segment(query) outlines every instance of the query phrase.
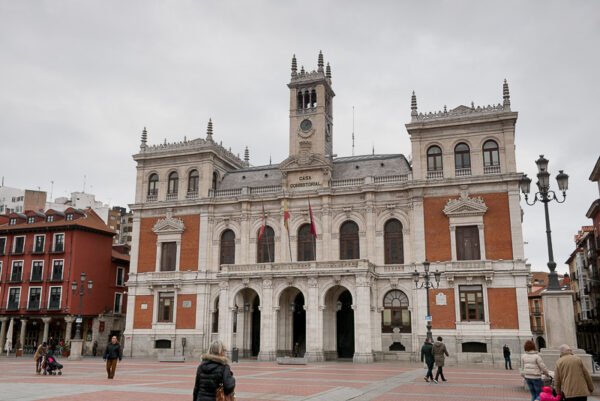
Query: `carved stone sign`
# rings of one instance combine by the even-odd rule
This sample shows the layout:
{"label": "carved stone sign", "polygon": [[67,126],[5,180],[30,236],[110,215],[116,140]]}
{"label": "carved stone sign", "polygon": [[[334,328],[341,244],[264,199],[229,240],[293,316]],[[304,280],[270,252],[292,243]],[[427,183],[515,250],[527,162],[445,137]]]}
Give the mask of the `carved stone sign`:
{"label": "carved stone sign", "polygon": [[184,300],[182,303],[182,307],[185,308],[191,308],[192,306],[192,301],[190,300]]}
{"label": "carved stone sign", "polygon": [[444,293],[438,293],[436,296],[436,305],[443,306],[447,305],[447,301],[446,296]]}
{"label": "carved stone sign", "polygon": [[311,171],[309,172],[290,173],[288,178],[289,186],[289,190],[298,190],[313,189],[322,187],[323,176],[322,172],[316,171]]}
{"label": "carved stone sign", "polygon": [[140,306],[142,310],[147,310],[148,308],[148,304],[141,304]]}

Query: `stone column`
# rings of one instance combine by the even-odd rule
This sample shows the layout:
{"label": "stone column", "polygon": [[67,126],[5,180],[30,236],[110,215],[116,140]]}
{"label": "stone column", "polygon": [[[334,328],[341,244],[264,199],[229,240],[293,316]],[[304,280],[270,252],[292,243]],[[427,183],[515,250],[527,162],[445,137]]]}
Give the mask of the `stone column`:
{"label": "stone column", "polygon": [[8,317],[4,316],[0,317],[0,321],[2,325],[1,329],[0,330],[0,349],[4,351],[4,347],[6,340],[6,332],[9,324]]}
{"label": "stone column", "polygon": [[356,363],[372,363],[373,361],[371,330],[371,316],[370,293],[370,278],[367,276],[356,276],[356,298],[354,301],[355,348],[353,361]]}
{"label": "stone column", "polygon": [[311,362],[320,362],[325,360],[324,356],[322,318],[322,312],[319,307],[319,301],[318,280],[314,277],[310,277],[308,280],[308,293],[306,319],[306,349],[305,358]]}
{"label": "stone column", "polygon": [[26,331],[27,319],[23,318],[24,319],[20,319],[21,325],[19,339],[22,348],[24,345]]}
{"label": "stone column", "polygon": [[72,324],[75,318],[74,316],[70,315],[65,317],[64,318],[64,319],[66,323],[66,327],[65,334],[64,339],[65,337],[65,342],[71,341]]}
{"label": "stone column", "polygon": [[50,317],[42,317],[42,320],[44,324],[42,342],[48,342],[49,328],[49,324],[52,318]]}
{"label": "stone column", "polygon": [[258,360],[265,361],[271,361],[276,359],[276,337],[277,325],[276,312],[273,306],[273,287],[272,278],[265,278],[262,283],[262,296],[260,309],[261,311],[261,336],[260,351],[258,356]]}
{"label": "stone column", "polygon": [[219,338],[225,346],[227,351],[227,356],[231,358],[232,344],[232,320],[233,316],[231,308],[229,306],[229,284],[226,280],[219,283],[220,288],[219,303],[219,320],[218,322]]}
{"label": "stone column", "polygon": [[377,260],[376,245],[376,210],[373,204],[374,194],[372,193],[366,193],[367,200],[366,213],[366,240],[367,244],[366,251],[366,255],[362,257],[373,261]]}

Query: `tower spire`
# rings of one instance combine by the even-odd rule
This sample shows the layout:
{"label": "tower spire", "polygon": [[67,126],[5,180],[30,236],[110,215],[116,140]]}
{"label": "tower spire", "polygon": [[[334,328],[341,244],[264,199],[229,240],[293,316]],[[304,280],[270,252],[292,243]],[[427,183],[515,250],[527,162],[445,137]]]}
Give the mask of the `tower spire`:
{"label": "tower spire", "polygon": [[418,114],[417,111],[417,101],[415,92],[413,90],[411,100],[411,116],[412,120],[415,120]]}
{"label": "tower spire", "polygon": [[506,79],[504,79],[503,88],[503,106],[509,110],[510,110],[510,98],[509,87]]}
{"label": "tower spire", "polygon": [[291,69],[291,75],[293,78],[297,76],[297,62],[295,54],[294,54],[292,58]]}
{"label": "tower spire", "polygon": [[249,166],[249,151],[248,146],[245,147],[244,156],[244,160],[247,166],[248,164]]}
{"label": "tower spire", "polygon": [[142,132],[141,139],[141,143],[140,147],[141,149],[145,149],[147,146],[147,131],[145,126]]}
{"label": "tower spire", "polygon": [[329,63],[328,61],[326,68],[326,78],[330,79],[332,78],[331,73],[331,68]]}
{"label": "tower spire", "polygon": [[207,127],[207,131],[206,140],[212,142],[213,140],[213,127],[212,120],[213,119],[209,118],[208,126]]}
{"label": "tower spire", "polygon": [[319,51],[318,60],[318,69],[317,71],[322,73],[324,72],[324,68],[323,54],[321,50]]}

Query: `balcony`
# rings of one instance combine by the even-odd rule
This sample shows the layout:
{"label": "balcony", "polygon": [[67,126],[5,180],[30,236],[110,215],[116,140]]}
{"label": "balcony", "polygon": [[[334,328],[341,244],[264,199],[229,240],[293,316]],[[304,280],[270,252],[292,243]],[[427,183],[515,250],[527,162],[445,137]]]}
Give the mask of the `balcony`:
{"label": "balcony", "polygon": [[500,174],[501,172],[501,170],[500,165],[494,165],[492,166],[484,166],[484,174]]}
{"label": "balcony", "polygon": [[443,170],[433,170],[431,171],[427,171],[427,174],[426,178],[429,179],[443,179]]}
{"label": "balcony", "polygon": [[239,274],[261,275],[267,272],[274,274],[280,273],[285,275],[292,274],[305,274],[308,272],[356,272],[356,270],[369,269],[374,267],[367,259],[352,259],[350,260],[324,261],[288,262],[245,264],[225,264],[220,266],[220,275]]}
{"label": "balcony", "polygon": [[177,200],[178,198],[178,193],[174,192],[176,193],[167,193],[166,198],[167,201],[172,200]]}
{"label": "balcony", "polygon": [[455,170],[455,176],[458,177],[466,176],[470,176],[472,175],[471,170],[471,168],[458,168],[456,169]]}
{"label": "balcony", "polygon": [[6,311],[18,311],[19,309],[19,304],[17,303],[13,303],[9,302],[7,306]]}
{"label": "balcony", "polygon": [[40,306],[39,301],[36,303],[30,303],[27,308],[27,311],[40,311]]}
{"label": "balcony", "polygon": [[40,282],[44,280],[43,279],[41,272],[40,274],[32,274],[30,281],[32,283],[36,282]]}
{"label": "balcony", "polygon": [[61,309],[59,304],[49,304],[48,308],[46,309],[49,311],[57,311]]}
{"label": "balcony", "polygon": [[63,278],[59,276],[52,276],[49,281],[52,282],[62,282],[63,280]]}
{"label": "balcony", "polygon": [[198,197],[198,191],[188,191],[186,195],[186,199],[197,199]]}
{"label": "balcony", "polygon": [[11,255],[15,255],[13,256],[20,255],[24,255],[24,249],[19,249],[21,250],[14,250],[14,251],[9,254]]}
{"label": "balcony", "polygon": [[40,248],[42,249],[33,249],[31,252],[31,254],[36,255],[43,254],[44,252],[44,248]]}
{"label": "balcony", "polygon": [[532,326],[531,329],[532,333],[535,334],[544,334],[544,331],[543,326]]}
{"label": "balcony", "polygon": [[534,306],[533,308],[532,306],[531,313],[534,315],[539,315],[541,314],[541,310],[539,306]]}
{"label": "balcony", "polygon": [[53,254],[57,254],[64,253],[64,245],[58,245],[53,248],[52,249],[49,253]]}
{"label": "balcony", "polygon": [[146,198],[146,201],[149,202],[156,202],[158,199],[158,195],[156,194],[148,194]]}
{"label": "balcony", "polygon": [[21,283],[22,281],[22,280],[21,276],[11,276],[9,280],[7,281],[10,283]]}

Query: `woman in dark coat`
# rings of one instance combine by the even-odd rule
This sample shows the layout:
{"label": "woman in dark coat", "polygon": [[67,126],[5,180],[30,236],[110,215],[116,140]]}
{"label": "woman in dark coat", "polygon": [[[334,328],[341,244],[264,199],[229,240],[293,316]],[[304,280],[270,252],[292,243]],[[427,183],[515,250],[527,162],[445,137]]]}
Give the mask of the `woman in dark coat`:
{"label": "woman in dark coat", "polygon": [[224,389],[224,394],[229,395],[234,391],[235,385],[235,380],[229,366],[230,362],[225,356],[226,349],[221,341],[217,340],[210,345],[209,353],[202,355],[202,361],[197,370],[196,378],[193,396],[193,401],[215,401],[217,389],[222,385]]}

